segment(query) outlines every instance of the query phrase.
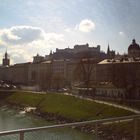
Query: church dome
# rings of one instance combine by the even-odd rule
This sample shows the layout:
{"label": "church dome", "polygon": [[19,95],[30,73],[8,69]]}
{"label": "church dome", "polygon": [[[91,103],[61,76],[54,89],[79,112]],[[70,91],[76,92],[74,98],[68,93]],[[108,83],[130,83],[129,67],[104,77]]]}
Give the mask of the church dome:
{"label": "church dome", "polygon": [[132,44],[130,44],[129,48],[128,46],[128,51],[133,50],[140,50],[140,48],[139,44],[136,43],[135,39],[132,40]]}

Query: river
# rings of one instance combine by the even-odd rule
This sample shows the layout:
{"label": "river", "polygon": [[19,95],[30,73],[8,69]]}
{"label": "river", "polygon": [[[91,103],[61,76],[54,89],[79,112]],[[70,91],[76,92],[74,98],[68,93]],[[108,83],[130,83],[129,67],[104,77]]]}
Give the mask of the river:
{"label": "river", "polygon": [[[5,106],[1,106],[3,107],[0,107],[0,131],[10,130],[17,129],[27,128],[31,127],[44,126],[53,124],[52,122],[48,122],[36,116],[23,113],[13,109],[9,108]],[[57,128],[55,129],[47,130],[43,132],[42,131],[37,133],[33,132],[25,135],[26,140],[98,140],[100,139],[96,137],[88,134],[83,133],[77,130],[69,128]],[[7,137],[0,137],[0,140],[16,140],[18,136],[14,135],[11,135]]]}

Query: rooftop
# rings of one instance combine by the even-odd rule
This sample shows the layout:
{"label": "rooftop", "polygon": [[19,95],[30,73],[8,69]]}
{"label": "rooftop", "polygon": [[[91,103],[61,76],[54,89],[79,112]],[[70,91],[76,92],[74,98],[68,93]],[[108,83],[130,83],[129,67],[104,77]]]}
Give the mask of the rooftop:
{"label": "rooftop", "polygon": [[139,62],[140,64],[140,58],[132,58],[124,57],[126,58],[116,59],[106,59],[98,63],[99,64],[107,64],[120,63],[138,63]]}

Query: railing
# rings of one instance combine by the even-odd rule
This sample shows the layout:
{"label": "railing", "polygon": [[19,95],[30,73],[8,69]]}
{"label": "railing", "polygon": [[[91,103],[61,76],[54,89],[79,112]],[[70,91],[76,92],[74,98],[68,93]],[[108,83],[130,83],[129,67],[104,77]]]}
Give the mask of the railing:
{"label": "railing", "polygon": [[[103,125],[119,122],[119,123],[127,121],[133,121],[134,119],[134,140],[138,140],[138,122],[140,118],[140,115],[130,115],[132,116],[127,116],[121,117],[111,118],[96,120],[86,121],[82,122],[68,123],[64,124],[54,125],[39,127],[23,129],[14,130],[8,131],[4,131],[0,132],[0,139],[1,140],[2,137],[3,139],[4,140],[5,140],[4,137],[9,136],[9,137],[13,135],[14,135],[18,136],[17,140],[26,140],[25,134],[31,133],[29,132],[35,133],[46,130],[51,129],[59,128],[70,127],[76,127],[84,125],[93,124],[95,125],[95,134],[96,136],[96,132],[98,128],[96,126],[100,124],[104,124]],[[11,138],[7,140],[12,140]],[[46,140],[45,137],[44,140]]]}

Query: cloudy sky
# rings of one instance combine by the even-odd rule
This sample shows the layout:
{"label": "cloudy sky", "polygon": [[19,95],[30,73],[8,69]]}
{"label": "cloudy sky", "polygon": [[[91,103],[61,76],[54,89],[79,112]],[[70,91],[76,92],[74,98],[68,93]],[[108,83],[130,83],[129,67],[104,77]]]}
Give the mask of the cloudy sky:
{"label": "cloudy sky", "polygon": [[69,46],[71,49],[76,44],[82,44],[89,43],[92,47],[100,44],[103,51],[106,51],[108,43],[110,44],[110,48],[118,52],[123,53],[127,52],[128,45],[130,44],[132,39],[135,38],[139,44],[140,42],[140,1],[138,0],[0,0],[0,59],[2,58],[4,53],[7,49],[11,59],[12,63],[18,63],[23,62],[32,61],[32,57],[38,53],[41,55],[49,54],[50,50],[55,51],[56,48],[64,48]]}

